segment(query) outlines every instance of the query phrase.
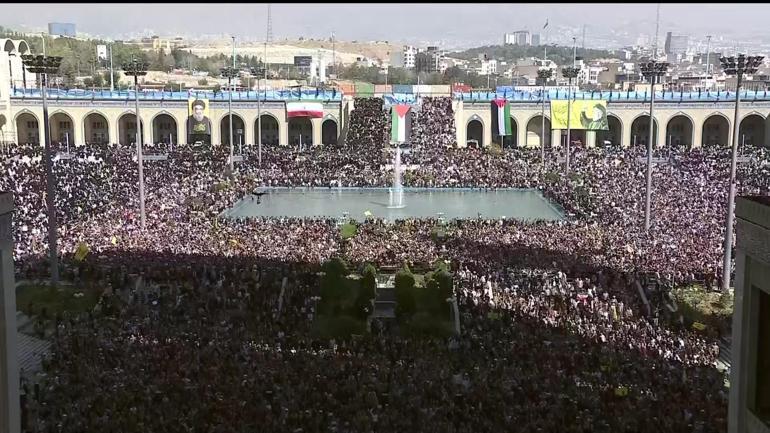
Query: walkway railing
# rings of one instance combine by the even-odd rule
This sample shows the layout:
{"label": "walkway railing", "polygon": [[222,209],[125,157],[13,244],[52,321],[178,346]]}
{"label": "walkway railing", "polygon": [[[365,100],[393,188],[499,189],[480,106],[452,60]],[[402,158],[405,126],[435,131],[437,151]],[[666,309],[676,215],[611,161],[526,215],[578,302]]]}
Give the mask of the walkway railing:
{"label": "walkway railing", "polygon": [[[329,90],[314,89],[306,90],[288,90],[264,90],[259,92],[253,91],[232,91],[232,99],[236,101],[255,101],[259,100],[264,101],[294,101],[305,100],[342,101],[342,92],[333,89]],[[56,89],[47,89],[48,100],[73,99],[92,99],[135,100],[135,91],[131,90],[123,91],[71,89],[64,90]],[[198,91],[191,90],[187,91],[152,91],[139,91],[139,99],[148,100],[187,100],[191,98],[199,98],[220,101],[228,101],[228,92]],[[42,98],[40,89],[12,89],[11,98],[30,98],[34,99]]]}
{"label": "walkway railing", "polygon": [[[386,106],[398,103],[415,103],[422,97],[451,97],[456,100],[472,102],[477,101],[491,101],[497,99],[505,99],[512,102],[540,102],[545,95],[545,100],[567,100],[567,91],[562,89],[550,89],[543,95],[542,91],[521,90],[500,88],[495,91],[480,91],[445,93],[375,93],[371,96],[383,98]],[[241,91],[232,91],[232,100],[237,101],[297,101],[305,100],[341,101],[345,94],[339,89],[310,89],[306,90],[286,89],[285,90]],[[704,91],[690,92],[664,91],[655,93],[655,100],[662,103],[677,102],[730,102],[735,100],[735,91]],[[49,89],[47,95],[51,100],[82,99],[93,100],[100,99],[123,100],[134,100],[135,91],[84,90],[80,89]],[[609,102],[650,102],[650,92],[626,91],[573,91],[573,99],[586,100],[605,100]],[[191,98],[200,98],[218,101],[228,101],[228,92],[198,91],[152,91],[139,91],[139,98],[145,100],[187,100]],[[741,99],[745,102],[770,101],[770,92],[746,90],[741,92]],[[11,89],[11,98],[30,99],[42,98],[40,89]]]}

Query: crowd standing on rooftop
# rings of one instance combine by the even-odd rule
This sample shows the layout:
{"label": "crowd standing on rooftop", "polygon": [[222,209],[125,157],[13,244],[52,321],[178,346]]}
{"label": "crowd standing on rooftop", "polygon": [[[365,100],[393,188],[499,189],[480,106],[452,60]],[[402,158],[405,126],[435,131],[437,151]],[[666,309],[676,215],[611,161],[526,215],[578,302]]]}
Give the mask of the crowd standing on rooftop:
{"label": "crowd standing on rooftop", "polygon": [[[177,145],[165,161],[146,162],[147,228],[140,230],[138,211],[134,149],[115,145],[76,148],[71,158],[57,158],[54,164],[64,279],[101,285],[106,293],[95,314],[57,318],[52,356],[44,363],[48,378],[29,404],[26,430],[47,432],[232,431],[341,432],[466,431],[613,432],[621,431],[724,432],[727,405],[723,377],[714,367],[718,352],[715,339],[670,320],[665,297],[652,292],[657,288],[698,282],[714,288],[719,280],[729,163],[727,149],[673,150],[668,164],[655,166],[651,233],[643,233],[644,166],[642,149],[574,149],[571,174],[565,177],[551,152],[545,166],[538,150],[515,149],[499,152],[451,147],[438,128],[448,107],[436,100],[420,113],[423,140],[405,156],[405,186],[495,188],[516,187],[537,188],[565,209],[567,219],[555,222],[480,218],[462,220],[412,219],[391,222],[369,217],[351,240],[340,238],[337,218],[218,218],[222,211],[264,187],[389,186],[391,180],[381,99],[356,101],[346,146],[300,150],[266,146],[261,169],[251,148],[235,173],[227,172],[226,149],[199,150]],[[440,259],[451,263],[464,333],[449,340],[412,340],[389,335],[344,341],[317,341],[308,332],[315,313],[320,263],[340,254],[353,265],[431,264]],[[16,145],[2,155],[7,175],[0,180],[0,189],[15,192],[15,256],[18,278],[32,279],[46,276],[46,219],[42,151],[38,145]],[[753,149],[748,163],[739,165],[739,192],[770,193],[770,157],[765,149]],[[91,250],[85,262],[71,258],[81,243]],[[128,280],[141,274],[145,288],[135,292]],[[645,304],[636,289],[641,286],[651,304]]]}

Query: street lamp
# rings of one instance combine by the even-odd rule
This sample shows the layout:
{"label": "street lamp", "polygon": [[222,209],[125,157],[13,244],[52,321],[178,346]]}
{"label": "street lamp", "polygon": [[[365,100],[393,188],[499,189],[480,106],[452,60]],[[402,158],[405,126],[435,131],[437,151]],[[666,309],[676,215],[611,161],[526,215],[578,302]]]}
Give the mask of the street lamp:
{"label": "street lamp", "polygon": [[568,78],[568,93],[567,97],[568,101],[567,114],[567,130],[566,157],[566,174],[570,173],[569,172],[570,160],[570,147],[571,145],[570,140],[571,130],[570,126],[571,110],[571,90],[572,79],[577,77],[579,69],[573,66],[571,67],[566,67],[562,69],[563,77]]}
{"label": "street lamp", "polygon": [[644,228],[645,226],[645,233],[649,233],[649,229],[651,224],[651,198],[652,176],[652,159],[654,135],[654,128],[655,124],[654,115],[655,84],[660,81],[660,78],[667,73],[670,63],[653,61],[642,63],[640,65],[641,72],[644,77],[650,80],[651,86],[651,93],[649,113],[649,136],[647,148],[646,194],[645,215]]}
{"label": "street lamp", "polygon": [[229,165],[232,173],[234,170],[234,164],[233,155],[234,151],[233,138],[233,128],[232,105],[232,87],[231,83],[233,78],[237,77],[240,73],[233,67],[226,67],[221,69],[222,76],[223,76],[228,78],[228,92],[229,98],[228,102],[229,120],[229,129],[230,157],[230,161]]}
{"label": "street lamp", "polygon": [[728,202],[727,220],[723,269],[723,290],[727,291],[730,288],[733,235],[734,204],[736,184],[736,171],[739,125],[739,111],[740,97],[739,93],[744,73],[749,74],[755,73],[763,61],[764,56],[748,56],[741,54],[736,57],[721,57],[720,60],[724,73],[728,75],[735,75],[737,78],[736,93],[732,142],[731,163],[730,180]]}
{"label": "street lamp", "polygon": [[262,156],[262,144],[261,135],[262,131],[261,112],[260,82],[260,76],[265,73],[265,69],[264,65],[255,68],[251,68],[250,71],[251,75],[257,77],[257,104],[258,116],[257,120],[258,150],[258,167],[261,168]]}
{"label": "street lamp", "polygon": [[46,95],[47,79],[48,73],[57,73],[62,61],[62,57],[39,55],[21,55],[23,63],[31,73],[41,74],[41,89],[43,105],[44,143],[44,150],[46,185],[46,202],[48,222],[49,257],[51,269],[51,280],[54,285],[58,284],[59,278],[57,243],[57,219],[55,207],[55,187],[53,177],[53,173],[50,136],[50,127]]}
{"label": "street lamp", "polygon": [[545,151],[544,147],[545,139],[545,119],[544,115],[545,99],[545,89],[547,80],[552,77],[552,73],[551,69],[545,68],[543,69],[539,69],[537,73],[538,78],[542,83],[541,111],[541,135],[540,139],[541,155],[541,161],[544,166],[545,164]]}
{"label": "street lamp", "polygon": [[139,188],[140,214],[140,222],[142,231],[144,231],[146,219],[145,214],[145,189],[143,172],[142,133],[142,125],[139,110],[139,98],[138,77],[143,76],[147,74],[148,64],[137,60],[133,55],[131,62],[124,64],[123,67],[124,73],[128,76],[133,76],[135,85],[135,106],[136,128],[136,141],[138,166]]}

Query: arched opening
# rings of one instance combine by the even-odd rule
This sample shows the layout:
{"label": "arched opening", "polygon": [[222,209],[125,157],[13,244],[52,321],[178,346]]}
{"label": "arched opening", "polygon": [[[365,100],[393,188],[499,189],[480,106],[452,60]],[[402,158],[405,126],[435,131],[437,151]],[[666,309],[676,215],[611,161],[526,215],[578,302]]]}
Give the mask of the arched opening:
{"label": "arched opening", "polygon": [[[135,113],[125,113],[120,117],[118,122],[119,140],[119,145],[127,145],[136,144],[137,125]],[[143,144],[145,140],[143,121],[141,123],[141,140]]]}
{"label": "arched opening", "polygon": [[[233,113],[232,117],[233,127],[233,142],[235,146],[245,144],[244,120],[237,114]],[[222,145],[230,146],[230,118],[229,114],[224,116],[220,122],[220,136]]]}
{"label": "arched opening", "polygon": [[730,127],[728,119],[721,115],[715,114],[708,117],[703,123],[702,136],[702,146],[729,146],[729,133]]}
{"label": "arched opening", "polygon": [[693,123],[691,119],[684,115],[677,115],[669,119],[666,130],[666,136],[667,144],[672,147],[681,147],[688,148],[692,147]]}
{"label": "arched opening", "polygon": [[604,130],[596,131],[596,147],[611,146],[620,146],[622,138],[622,124],[619,118],[613,115],[607,115],[608,125],[608,130]]}
{"label": "arched opening", "polygon": [[471,146],[483,147],[485,144],[483,141],[483,126],[480,120],[472,119],[467,123],[466,130],[466,145]]}
{"label": "arched opening", "polygon": [[[527,122],[527,136],[526,143],[528,147],[539,147],[541,143],[540,139],[543,132],[543,116],[536,115]],[[545,130],[543,144],[545,148],[551,148],[551,123],[549,118],[545,116]]]}
{"label": "arched opening", "polygon": [[30,51],[30,49],[27,43],[23,40],[19,42],[18,47],[18,52],[21,54],[28,54]]}
{"label": "arched opening", "polygon": [[289,131],[288,137],[290,146],[298,146],[307,147],[313,145],[313,127],[310,118],[306,117],[297,117],[293,118],[290,118],[288,123]]}
{"label": "arched opening", "polygon": [[765,119],[761,116],[756,114],[752,114],[745,117],[740,123],[739,140],[739,144],[749,146],[754,146],[758,147],[767,146],[765,135]]}
{"label": "arched opening", "polygon": [[5,41],[4,48],[3,48],[5,52],[11,53],[15,51],[15,47],[12,40],[9,39]]}
{"label": "arched opening", "polygon": [[86,144],[105,144],[109,143],[109,129],[108,122],[105,116],[99,113],[89,113],[84,120],[84,131]]}
{"label": "arched opening", "polygon": [[277,119],[271,115],[267,114],[261,114],[261,134],[259,130],[259,122],[255,120],[255,136],[261,135],[261,143],[264,145],[278,145],[279,141],[279,125]]}
{"label": "arched opening", "polygon": [[0,144],[5,144],[7,140],[6,137],[6,125],[7,121],[4,115],[0,114]]}
{"label": "arched opening", "polygon": [[338,129],[337,122],[332,119],[325,119],[322,124],[322,144],[329,145],[337,145],[338,139]]}
{"label": "arched opening", "polygon": [[175,118],[170,115],[165,113],[161,113],[154,117],[152,125],[153,127],[153,140],[155,144],[178,144],[177,122]]}
{"label": "arched opening", "polygon": [[37,117],[30,113],[22,113],[16,117],[17,144],[40,144],[40,130]]}
{"label": "arched opening", "polygon": [[63,145],[68,143],[72,145],[75,141],[74,128],[74,123],[71,117],[65,113],[59,112],[50,116],[50,135],[52,143],[60,143]]}
{"label": "arched opening", "polygon": [[[631,130],[632,133],[630,146],[642,146],[646,147],[648,143],[650,123],[649,122],[649,115],[641,115],[632,121]],[[659,127],[657,119],[654,120],[653,135],[653,146],[658,146],[658,127]]]}

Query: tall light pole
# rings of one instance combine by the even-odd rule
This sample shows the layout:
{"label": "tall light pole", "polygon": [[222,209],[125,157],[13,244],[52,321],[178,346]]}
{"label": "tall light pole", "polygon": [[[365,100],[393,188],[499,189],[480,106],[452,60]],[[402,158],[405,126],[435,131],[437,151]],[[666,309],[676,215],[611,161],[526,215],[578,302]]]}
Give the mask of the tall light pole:
{"label": "tall light pole", "polygon": [[568,78],[568,92],[567,97],[568,101],[567,114],[567,130],[566,157],[566,164],[565,169],[567,174],[569,173],[570,165],[570,159],[571,145],[570,141],[571,130],[570,126],[571,116],[571,89],[572,79],[577,77],[578,73],[578,68],[574,67],[566,67],[562,69],[562,73],[565,78]]}
{"label": "tall light pole", "polygon": [[229,132],[230,156],[230,160],[229,165],[231,172],[234,171],[234,164],[233,155],[234,151],[233,136],[233,128],[232,105],[232,78],[238,76],[238,72],[235,68],[231,67],[226,67],[221,69],[222,76],[223,76],[228,78],[228,91],[229,97],[228,101],[229,121]]}
{"label": "tall light pole", "polygon": [[22,55],[22,61],[31,73],[41,74],[41,90],[43,105],[44,143],[44,158],[46,182],[46,201],[48,225],[49,259],[50,263],[51,281],[53,285],[59,284],[58,247],[57,242],[58,228],[55,204],[55,188],[53,176],[53,164],[51,152],[50,127],[48,112],[46,92],[47,84],[47,77],[49,73],[56,73],[61,65],[62,57],[39,55]]}
{"label": "tall light pole", "polygon": [[110,51],[110,89],[112,93],[114,90],[114,82],[113,75],[114,77],[113,66],[113,55],[112,44],[109,45]]}
{"label": "tall light pole", "polygon": [[710,43],[712,36],[708,34],[707,39],[707,49],[706,70],[706,74],[707,78],[709,77],[710,67]]}
{"label": "tall light pole", "polygon": [[544,146],[545,140],[545,113],[544,109],[545,105],[545,93],[546,83],[548,79],[552,77],[552,71],[547,68],[543,69],[538,69],[538,79],[541,80],[542,84],[541,111],[541,134],[540,138],[541,156],[541,162],[545,167],[545,150]]}
{"label": "tall light pole", "polygon": [[144,231],[146,226],[145,205],[145,189],[143,171],[143,161],[142,124],[139,111],[139,98],[138,77],[143,76],[147,74],[148,64],[137,60],[133,55],[132,62],[123,65],[124,73],[128,76],[133,76],[135,84],[135,100],[136,134],[137,157],[138,163],[139,190],[140,212],[140,222],[142,231]]}
{"label": "tall light pole", "polygon": [[723,282],[722,287],[724,291],[729,290],[731,281],[731,272],[733,233],[734,206],[736,183],[736,173],[739,125],[739,118],[740,90],[744,73],[748,74],[755,73],[765,57],[761,56],[748,56],[741,54],[736,57],[724,57],[720,58],[723,70],[728,75],[734,75],[737,77],[735,106],[732,141],[731,164],[729,192],[725,242],[724,247]]}
{"label": "tall light pole", "polygon": [[649,79],[651,84],[651,94],[649,112],[649,138],[647,146],[646,190],[645,215],[644,225],[645,229],[645,233],[649,233],[651,221],[651,199],[652,177],[652,160],[655,125],[654,114],[655,85],[656,81],[660,81],[660,77],[666,74],[668,70],[669,64],[665,62],[656,62],[654,59],[651,61],[640,64],[641,72],[644,77]]}
{"label": "tall light pole", "polygon": [[[261,112],[260,82],[260,76],[262,72],[258,66],[257,68],[251,68],[250,71],[252,75],[257,77],[257,107],[258,113],[257,122],[258,156],[258,167],[261,168],[262,156],[262,144],[261,135],[262,131]],[[261,68],[264,69],[264,62]]]}

